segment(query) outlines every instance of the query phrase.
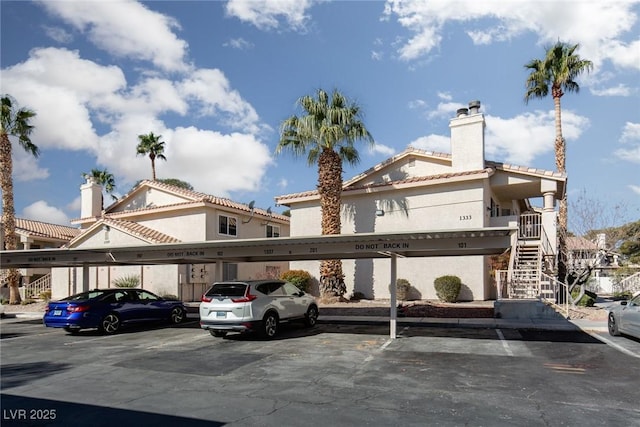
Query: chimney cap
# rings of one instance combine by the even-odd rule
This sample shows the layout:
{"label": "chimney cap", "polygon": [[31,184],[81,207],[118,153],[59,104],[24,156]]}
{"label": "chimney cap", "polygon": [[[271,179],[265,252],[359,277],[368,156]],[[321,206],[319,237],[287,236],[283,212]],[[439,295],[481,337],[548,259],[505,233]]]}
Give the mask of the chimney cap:
{"label": "chimney cap", "polygon": [[459,108],[456,113],[456,117],[467,116],[468,114],[468,109],[466,108]]}
{"label": "chimney cap", "polygon": [[473,100],[468,103],[470,113],[473,114],[477,114],[479,111],[481,104],[482,103],[478,100]]}

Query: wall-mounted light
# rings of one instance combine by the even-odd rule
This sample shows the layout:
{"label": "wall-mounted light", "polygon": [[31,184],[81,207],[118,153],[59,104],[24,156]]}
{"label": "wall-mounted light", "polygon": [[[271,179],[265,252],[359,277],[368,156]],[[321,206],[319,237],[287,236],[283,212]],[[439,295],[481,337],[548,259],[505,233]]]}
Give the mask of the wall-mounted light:
{"label": "wall-mounted light", "polygon": [[379,216],[383,216],[385,215],[385,211],[382,209],[378,209],[375,211],[375,215],[381,217]]}
{"label": "wall-mounted light", "polygon": [[102,227],[103,231],[108,232],[110,231],[110,226],[105,224],[104,223]]}

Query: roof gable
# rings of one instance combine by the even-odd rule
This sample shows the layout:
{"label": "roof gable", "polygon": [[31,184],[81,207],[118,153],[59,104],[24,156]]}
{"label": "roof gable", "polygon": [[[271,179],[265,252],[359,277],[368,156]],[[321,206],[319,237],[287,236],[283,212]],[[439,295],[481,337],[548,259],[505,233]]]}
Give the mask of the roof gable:
{"label": "roof gable", "polygon": [[285,222],[289,222],[289,217],[273,213],[268,210],[252,207],[247,204],[235,202],[229,199],[214,196],[157,181],[143,180],[140,184],[122,198],[105,209],[105,217],[114,216],[122,217],[129,213],[156,212],[163,209],[187,208],[193,206],[213,205],[215,207],[244,212],[264,218],[276,219]]}
{"label": "roof gable", "polygon": [[[370,190],[376,188],[382,190],[386,188],[396,188],[406,185],[427,185],[440,184],[447,181],[478,179],[483,179],[491,176],[499,172],[504,172],[514,175],[519,175],[529,180],[533,179],[538,180],[542,178],[565,182],[566,174],[534,168],[513,165],[491,161],[485,161],[486,168],[480,170],[460,171],[452,171],[452,155],[418,149],[410,146],[402,152],[378,164],[343,183],[343,192]],[[283,195],[276,198],[277,203],[285,205],[298,202],[313,200],[319,198],[319,193],[316,189],[304,192]]]}
{"label": "roof gable", "polygon": [[156,230],[134,222],[123,220],[108,218],[102,218],[77,237],[69,242],[68,247],[78,247],[98,241],[104,242],[104,237],[95,238],[101,233],[107,231],[110,233],[122,233],[132,238],[136,241],[140,241],[151,244],[172,243],[179,243],[180,240]]}
{"label": "roof gable", "polygon": [[376,165],[362,173],[344,182],[344,187],[366,186],[376,184],[380,184],[433,175],[437,175],[451,172],[452,160],[449,154],[416,149],[412,147],[409,147],[402,152]]}

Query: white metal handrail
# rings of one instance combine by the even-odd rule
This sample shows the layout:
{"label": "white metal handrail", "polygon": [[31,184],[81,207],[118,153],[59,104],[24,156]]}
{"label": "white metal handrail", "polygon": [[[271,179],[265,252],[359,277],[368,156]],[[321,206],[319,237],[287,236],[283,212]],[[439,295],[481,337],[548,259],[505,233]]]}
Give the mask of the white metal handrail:
{"label": "white metal handrail", "polygon": [[636,272],[636,273],[632,275],[627,277],[620,281],[617,287],[622,291],[629,291],[633,293],[640,291],[640,272]]}
{"label": "white metal handrail", "polygon": [[25,295],[29,298],[33,298],[40,297],[41,294],[46,291],[51,290],[51,274],[46,274],[25,286]]}
{"label": "white metal handrail", "polygon": [[[549,290],[552,295],[560,297],[561,293],[564,296],[563,301],[563,306],[567,319],[569,316],[569,294],[568,285],[545,273],[541,273],[541,284],[547,282],[550,284],[544,286],[549,286],[548,292]],[[552,302],[557,303],[554,299]],[[546,298],[542,299],[550,300]]]}

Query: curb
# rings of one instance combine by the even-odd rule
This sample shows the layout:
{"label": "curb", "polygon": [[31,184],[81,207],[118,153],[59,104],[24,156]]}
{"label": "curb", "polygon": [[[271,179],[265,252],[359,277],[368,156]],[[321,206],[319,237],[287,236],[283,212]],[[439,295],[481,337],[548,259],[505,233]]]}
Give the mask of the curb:
{"label": "curb", "polygon": [[[566,321],[526,319],[517,319],[473,318],[410,318],[402,317],[397,319],[397,325],[420,327],[472,328],[479,329],[521,329],[551,331],[607,331],[606,323],[589,321]],[[319,323],[332,324],[373,325],[387,325],[391,322],[389,318],[369,316],[321,316],[317,319]]]}

